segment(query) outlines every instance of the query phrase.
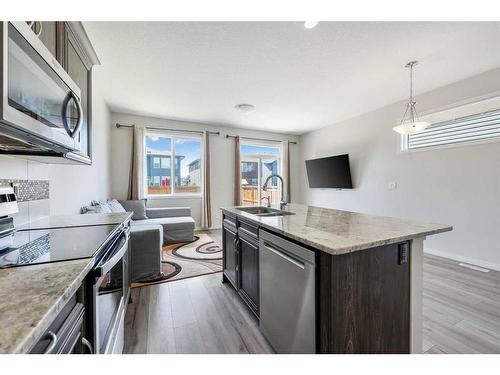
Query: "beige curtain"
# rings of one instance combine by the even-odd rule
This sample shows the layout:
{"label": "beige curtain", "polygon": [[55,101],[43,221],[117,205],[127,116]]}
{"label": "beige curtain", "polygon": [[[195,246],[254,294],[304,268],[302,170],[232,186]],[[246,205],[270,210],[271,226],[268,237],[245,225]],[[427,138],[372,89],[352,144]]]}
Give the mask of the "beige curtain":
{"label": "beige curtain", "polygon": [[283,167],[282,175],[284,183],[283,187],[285,196],[285,200],[288,204],[291,200],[290,167],[290,141],[283,141],[282,144],[283,159],[282,163]]}
{"label": "beige curtain", "polygon": [[144,128],[133,125],[132,142],[132,148],[130,169],[129,178],[128,195],[127,199],[132,200],[142,199],[145,198],[144,164]]}
{"label": "beige curtain", "polygon": [[210,137],[209,132],[205,131],[204,134],[204,159],[203,174],[204,188],[202,202],[202,227],[207,229],[212,226],[211,213],[211,189],[210,166]]}
{"label": "beige curtain", "polygon": [[241,177],[240,172],[241,168],[240,166],[241,162],[240,153],[240,137],[236,135],[235,140],[235,159],[234,175],[235,177],[234,186],[235,192],[234,190],[235,204],[237,206],[241,205]]}

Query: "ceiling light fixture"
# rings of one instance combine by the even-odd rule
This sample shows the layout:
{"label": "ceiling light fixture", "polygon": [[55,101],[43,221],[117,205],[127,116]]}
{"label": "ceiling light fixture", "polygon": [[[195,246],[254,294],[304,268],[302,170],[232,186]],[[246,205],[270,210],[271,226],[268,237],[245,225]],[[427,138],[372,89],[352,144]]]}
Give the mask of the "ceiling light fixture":
{"label": "ceiling light fixture", "polygon": [[410,85],[409,100],[406,105],[406,109],[401,122],[400,125],[393,127],[393,130],[400,134],[405,135],[415,134],[421,132],[427,128],[430,124],[428,122],[420,121],[419,120],[417,112],[415,108],[416,103],[413,99],[413,95],[412,91],[413,87],[413,68],[419,61],[411,61],[404,66],[410,69]]}
{"label": "ceiling light fixture", "polygon": [[305,21],[304,23],[304,27],[308,29],[311,29],[318,25],[318,21]]}
{"label": "ceiling light fixture", "polygon": [[235,108],[244,114],[247,114],[251,112],[255,109],[255,106],[250,104],[239,104],[235,106]]}

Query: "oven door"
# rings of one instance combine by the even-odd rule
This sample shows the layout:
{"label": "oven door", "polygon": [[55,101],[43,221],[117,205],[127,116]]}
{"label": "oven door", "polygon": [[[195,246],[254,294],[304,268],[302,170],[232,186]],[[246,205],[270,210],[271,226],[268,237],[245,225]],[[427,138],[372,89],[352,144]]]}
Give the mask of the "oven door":
{"label": "oven door", "polygon": [[33,136],[46,141],[59,151],[80,151],[80,129],[83,119],[82,107],[80,102],[81,92],[78,87],[26,23],[22,22],[2,22],[0,30],[1,35],[0,44],[2,57],[1,66],[2,102],[0,106],[0,120],[5,133],[20,139],[5,147],[17,148],[22,147],[21,139],[26,141],[25,147],[29,148],[30,140]]}
{"label": "oven door", "polygon": [[129,294],[128,252],[129,244],[129,230],[127,227],[120,235],[115,238],[107,253],[94,269],[95,281],[93,286],[94,310],[94,319],[93,323],[94,335],[94,344],[95,352],[103,354],[114,353],[121,353],[123,349],[124,333],[124,320]]}

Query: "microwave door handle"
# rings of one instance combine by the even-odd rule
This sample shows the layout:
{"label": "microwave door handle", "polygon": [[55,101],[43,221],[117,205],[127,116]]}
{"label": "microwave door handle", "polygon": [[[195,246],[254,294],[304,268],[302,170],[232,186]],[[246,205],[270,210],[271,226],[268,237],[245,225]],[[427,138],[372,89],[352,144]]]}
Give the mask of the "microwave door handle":
{"label": "microwave door handle", "polygon": [[114,265],[118,262],[118,260],[122,258],[128,247],[129,237],[129,232],[128,231],[124,232],[125,238],[126,236],[125,242],[122,247],[115,251],[114,252],[108,259],[104,264],[100,264],[95,270],[96,273],[99,277],[104,275],[112,269]]}
{"label": "microwave door handle", "polygon": [[[80,101],[73,91],[69,91],[65,98],[63,102],[62,109],[62,121],[65,129],[67,133],[71,138],[75,138],[79,131],[83,123],[83,109]],[[77,109],[78,117],[78,121],[74,130],[72,131],[69,127],[67,120],[67,112],[69,104],[71,99],[75,102]]]}

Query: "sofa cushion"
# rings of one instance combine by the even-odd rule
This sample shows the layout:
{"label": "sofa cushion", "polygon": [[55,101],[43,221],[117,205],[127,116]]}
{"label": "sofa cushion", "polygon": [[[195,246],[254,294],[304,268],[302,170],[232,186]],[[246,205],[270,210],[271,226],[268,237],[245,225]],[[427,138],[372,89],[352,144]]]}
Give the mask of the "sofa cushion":
{"label": "sofa cushion", "polygon": [[127,212],[133,212],[132,220],[143,220],[148,219],[147,215],[146,214],[146,199],[142,199],[140,200],[119,200],[119,202]]}
{"label": "sofa cushion", "polygon": [[159,240],[160,246],[163,242],[163,228],[161,225],[157,224],[134,225],[134,222],[131,222],[130,231],[132,233],[136,233],[150,231],[159,231],[160,241]]}
{"label": "sofa cushion", "polygon": [[195,220],[191,217],[167,217],[165,218],[156,218],[136,221],[132,221],[131,226],[156,225],[162,225],[165,231],[179,230],[184,229],[193,229],[194,231],[195,225]]}

